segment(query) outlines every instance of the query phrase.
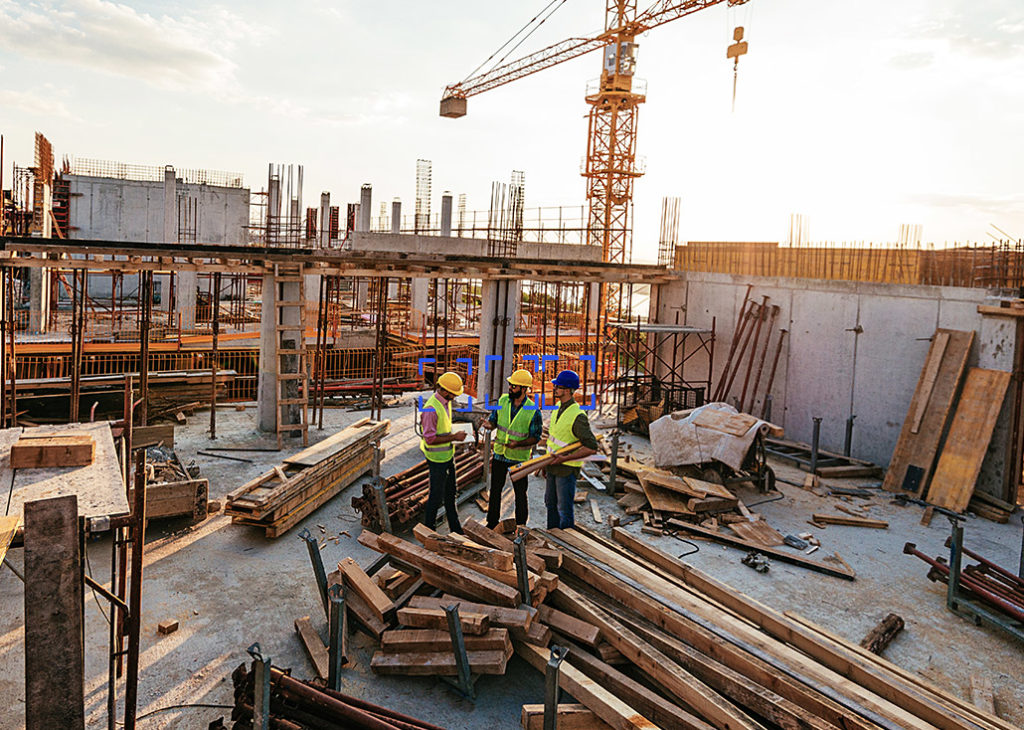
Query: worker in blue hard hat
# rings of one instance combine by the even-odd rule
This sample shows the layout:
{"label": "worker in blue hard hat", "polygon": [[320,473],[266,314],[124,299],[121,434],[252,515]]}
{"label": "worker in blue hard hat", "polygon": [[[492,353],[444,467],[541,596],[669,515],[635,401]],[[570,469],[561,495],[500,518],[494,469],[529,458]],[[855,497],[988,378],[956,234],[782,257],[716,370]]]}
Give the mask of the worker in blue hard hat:
{"label": "worker in blue hard hat", "polygon": [[590,426],[588,418],[575,399],[575,392],[580,386],[579,376],[573,371],[565,370],[558,373],[553,382],[553,395],[559,406],[552,416],[549,426],[547,450],[552,453],[575,442],[580,443],[577,448],[567,453],[557,455],[544,469],[546,481],[545,504],[547,511],[547,529],[574,527],[574,502],[576,482],[585,458],[596,453],[599,446]]}
{"label": "worker in blue hard hat", "polygon": [[[533,386],[533,374],[525,369],[518,369],[506,380],[509,384],[508,393],[501,396],[498,401],[498,408],[491,411],[488,421],[483,423],[483,427],[495,430],[491,463],[491,476],[487,517],[487,528],[494,528],[500,520],[502,494],[510,468],[530,459],[532,447],[542,439],[543,425],[539,410],[527,393]],[[527,495],[528,477],[524,475],[512,482],[515,501],[515,520],[517,525],[525,525],[528,519],[528,502]]]}

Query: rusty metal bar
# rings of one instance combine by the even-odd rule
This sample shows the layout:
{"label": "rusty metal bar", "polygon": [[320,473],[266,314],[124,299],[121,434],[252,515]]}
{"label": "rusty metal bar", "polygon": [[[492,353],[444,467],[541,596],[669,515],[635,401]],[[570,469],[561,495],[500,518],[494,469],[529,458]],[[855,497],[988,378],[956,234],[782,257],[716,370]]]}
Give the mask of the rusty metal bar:
{"label": "rusty metal bar", "polygon": [[141,600],[143,577],[143,556],[145,540],[146,516],[146,495],[145,450],[140,448],[135,455],[135,464],[136,468],[133,511],[134,523],[131,529],[132,538],[131,557],[131,577],[128,620],[127,673],[125,685],[125,707],[124,726],[125,730],[134,730],[136,726],[140,645],[141,615]]}

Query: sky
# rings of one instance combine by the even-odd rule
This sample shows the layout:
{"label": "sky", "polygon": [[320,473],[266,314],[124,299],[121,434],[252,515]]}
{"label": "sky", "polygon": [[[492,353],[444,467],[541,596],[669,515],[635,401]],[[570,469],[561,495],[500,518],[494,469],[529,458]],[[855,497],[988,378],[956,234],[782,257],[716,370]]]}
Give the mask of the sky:
{"label": "sky", "polygon": [[[304,164],[305,205],[318,206],[320,190],[331,191],[333,204],[357,201],[362,183],[373,184],[374,209],[398,196],[412,213],[416,158],[433,160],[434,212],[443,190],[466,194],[470,211],[487,209],[492,181],[507,181],[513,169],[526,173],[526,207],[584,204],[585,186],[579,172],[586,145],[586,84],[600,75],[600,54],[583,56],[469,99],[467,117],[439,118],[438,103],[445,85],[464,78],[546,5],[547,0],[498,3],[468,0],[363,2],[314,0],[214,4],[189,0],[122,4],[98,0],[0,0],[0,131],[5,137],[4,175],[9,184],[10,164],[32,165],[33,131],[44,132],[58,154],[143,164],[240,172],[253,190],[265,188],[268,162]],[[681,197],[680,240],[784,241],[792,213],[807,215],[812,241],[883,243],[896,240],[900,224],[921,224],[926,245],[969,241],[989,244],[996,228],[1024,238],[1024,4],[1018,0],[860,0],[854,4],[813,0],[752,0],[741,7],[715,6],[651,30],[639,39],[637,78],[647,80],[647,102],[640,107],[638,150],[648,171],[635,185],[634,261],[656,259],[662,197]],[[558,0],[558,10],[518,49],[523,55],[572,36],[589,36],[602,28],[604,5],[596,0]],[[740,60],[735,111],[731,110],[733,71],[725,52],[735,25],[743,25],[750,52]]]}

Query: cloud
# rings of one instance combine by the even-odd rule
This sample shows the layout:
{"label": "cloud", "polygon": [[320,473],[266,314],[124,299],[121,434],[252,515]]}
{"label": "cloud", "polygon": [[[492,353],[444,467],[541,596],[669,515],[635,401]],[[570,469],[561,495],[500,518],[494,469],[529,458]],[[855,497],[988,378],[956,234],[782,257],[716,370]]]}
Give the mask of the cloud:
{"label": "cloud", "polygon": [[1024,215],[1024,194],[992,195],[957,194],[935,193],[915,193],[905,196],[906,202],[937,208],[965,210],[1000,216],[1017,216]]}
{"label": "cloud", "polygon": [[34,93],[0,89],[0,108],[14,109],[31,114],[51,118],[55,117],[69,119],[73,119],[74,117],[63,102],[50,96],[42,96]]}
{"label": "cloud", "polygon": [[935,59],[935,54],[931,52],[911,52],[893,56],[889,60],[889,65],[895,69],[909,71],[925,68],[931,65]]}
{"label": "cloud", "polygon": [[239,40],[264,35],[262,30],[249,24],[222,7],[210,6],[195,14],[177,17],[149,15],[126,5],[101,0],[72,0],[60,4],[47,0],[36,2],[0,0],[0,45],[10,52],[51,61],[58,60],[111,74],[141,79],[160,87],[176,89],[192,88],[223,90],[234,85],[235,65],[229,55]]}
{"label": "cloud", "polygon": [[967,55],[1000,60],[1017,59],[1024,51],[1024,4],[1002,0],[947,0],[943,2],[929,3],[930,16],[918,24],[917,31],[922,38],[946,40],[952,50]]}

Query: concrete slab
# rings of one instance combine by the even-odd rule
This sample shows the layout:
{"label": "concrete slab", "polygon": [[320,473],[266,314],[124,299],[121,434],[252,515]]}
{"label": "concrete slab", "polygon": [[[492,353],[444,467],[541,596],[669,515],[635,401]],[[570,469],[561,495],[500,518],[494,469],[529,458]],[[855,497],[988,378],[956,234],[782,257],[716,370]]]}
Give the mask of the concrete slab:
{"label": "concrete slab", "polygon": [[[150,522],[143,607],[140,714],[178,703],[231,704],[230,670],[247,659],[244,648],[257,640],[278,666],[291,667],[296,676],[309,679],[315,674],[293,629],[294,619],[308,614],[323,637],[327,629],[304,544],[295,537],[304,525],[317,535],[339,536],[339,545],[329,540],[321,553],[327,566],[349,556],[366,566],[377,556],[356,543],[360,520],[349,499],[362,489],[357,483],[284,536],[271,542],[258,529],[234,526],[221,514],[193,527],[182,521]],[[904,541],[914,541],[927,553],[939,555],[949,529],[938,516],[928,528],[920,526],[920,507],[897,508],[876,497],[868,515],[890,520],[889,530],[831,527],[821,532],[805,523],[813,511],[828,511],[837,502],[782,484],[783,499],[758,505],[763,497],[747,489],[739,494],[781,532],[815,531],[827,552],[837,551],[859,574],[855,583],[838,580],[776,562],[765,576],[739,563],[743,552],[704,542],[689,544],[668,537],[648,539],[675,556],[699,548],[687,561],[776,609],[795,611],[856,642],[889,610],[903,615],[908,625],[884,656],[962,697],[969,697],[969,675],[978,672],[992,677],[998,713],[1015,723],[1024,723],[1024,657],[1014,640],[956,617],[945,610],[942,586],[927,581],[925,564],[901,552]],[[373,645],[359,636],[356,666],[344,670],[344,691],[449,728],[517,728],[521,704],[543,702],[543,677],[515,658],[504,677],[483,677],[477,687],[481,698],[474,704],[457,698],[437,678],[379,678],[368,670]],[[285,454],[260,452],[230,454],[253,459],[249,464],[196,455],[208,446],[274,446],[273,439],[258,432],[254,405],[241,412],[228,407],[218,412],[218,439],[212,443],[207,436],[207,415],[200,411],[176,435],[177,450],[186,463],[194,461],[210,481],[210,498],[221,499],[228,491],[280,461]],[[6,570],[0,573],[0,706],[6,707],[3,728],[24,728],[23,586]],[[88,727],[105,727],[106,623],[93,599],[86,598],[86,699]],[[967,544],[1008,567],[1015,566],[1022,533],[1019,520],[1005,526],[971,518],[967,525]],[[407,395],[401,406],[384,411],[393,421],[382,472],[390,475],[421,459],[412,429],[414,395]],[[200,728],[227,711],[193,708],[154,716],[145,727]],[[88,544],[90,573],[101,582],[108,580],[109,542],[101,540]],[[310,431],[313,442],[366,415],[332,408],[325,413],[325,431]],[[544,524],[542,482],[530,479],[530,525]],[[604,515],[621,513],[612,498],[588,488]],[[641,457],[650,448],[647,440],[627,435],[622,444]],[[576,515],[580,524],[603,532],[583,504]],[[179,620],[178,632],[160,635],[156,624],[167,619]],[[802,482],[802,472],[777,466],[781,478]],[[462,508],[463,519],[484,516],[474,504]],[[14,550],[11,563],[21,570],[21,550]],[[626,528],[639,535],[638,522]],[[298,439],[288,454],[301,449]]]}

